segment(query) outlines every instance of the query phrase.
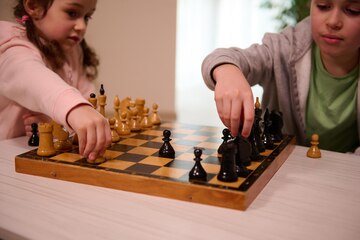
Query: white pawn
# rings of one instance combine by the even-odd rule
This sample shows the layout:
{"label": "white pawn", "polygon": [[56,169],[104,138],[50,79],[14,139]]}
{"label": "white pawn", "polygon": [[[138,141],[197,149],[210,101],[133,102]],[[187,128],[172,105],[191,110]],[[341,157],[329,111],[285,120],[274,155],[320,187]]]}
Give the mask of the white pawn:
{"label": "white pawn", "polygon": [[144,106],[143,113],[143,117],[141,121],[141,129],[146,130],[146,129],[150,129],[152,127],[152,123],[150,119],[149,118],[149,108],[145,107]]}
{"label": "white pawn", "polygon": [[128,116],[127,112],[122,112],[121,114],[120,123],[118,125],[117,129],[117,133],[120,135],[128,135],[132,132],[131,131],[127,123],[126,124],[127,120],[127,114]]}
{"label": "white pawn", "polygon": [[159,118],[158,111],[158,106],[155,102],[152,106],[152,109],[153,113],[150,120],[152,121],[150,122],[154,125],[160,125],[161,123],[160,116]]}

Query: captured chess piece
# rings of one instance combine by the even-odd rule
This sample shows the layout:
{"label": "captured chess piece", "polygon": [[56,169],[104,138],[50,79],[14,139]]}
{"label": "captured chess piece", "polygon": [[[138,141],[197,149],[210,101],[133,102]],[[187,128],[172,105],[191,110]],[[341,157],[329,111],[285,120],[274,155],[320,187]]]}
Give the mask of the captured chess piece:
{"label": "captured chess piece", "polygon": [[202,159],[201,157],[202,153],[202,149],[198,148],[195,148],[194,152],[195,158],[194,157],[195,164],[189,173],[189,180],[195,180],[206,181],[207,179],[207,174],[201,164]]}
{"label": "captured chess piece", "polygon": [[236,170],[236,163],[237,145],[234,140],[235,139],[231,139],[229,140],[223,144],[223,150],[220,170],[217,176],[218,181],[229,182],[233,182],[237,181],[238,177]]}
{"label": "captured chess piece", "polygon": [[39,146],[39,142],[38,129],[38,124],[36,123],[32,123],[31,125],[32,131],[31,129],[32,133],[32,134],[28,141],[28,145],[31,146]]}
{"label": "captured chess piece", "polygon": [[311,137],[311,141],[310,143],[311,145],[307,152],[307,157],[314,158],[321,158],[321,153],[319,147],[318,149],[319,139],[319,135],[317,134],[313,134]]}
{"label": "captured chess piece", "polygon": [[163,144],[160,149],[159,152],[159,157],[171,158],[175,158],[175,151],[171,145],[170,143],[171,139],[171,137],[170,139],[171,134],[170,130],[164,130],[163,133]]}
{"label": "captured chess piece", "polygon": [[37,150],[37,155],[45,157],[54,156],[56,153],[56,151],[54,147],[53,138],[53,133],[52,135],[53,129],[53,125],[49,123],[40,123],[38,124],[39,136],[39,147]]}

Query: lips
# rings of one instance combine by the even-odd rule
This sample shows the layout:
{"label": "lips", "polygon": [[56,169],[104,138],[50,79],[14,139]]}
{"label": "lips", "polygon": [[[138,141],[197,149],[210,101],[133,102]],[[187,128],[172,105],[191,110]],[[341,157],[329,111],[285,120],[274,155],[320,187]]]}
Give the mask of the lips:
{"label": "lips", "polygon": [[76,36],[72,36],[68,38],[75,42],[79,42],[80,40],[80,38]]}
{"label": "lips", "polygon": [[336,35],[329,34],[325,34],[323,35],[322,36],[323,39],[326,43],[331,44],[336,44],[341,42],[342,40],[343,42],[343,38],[340,37]]}

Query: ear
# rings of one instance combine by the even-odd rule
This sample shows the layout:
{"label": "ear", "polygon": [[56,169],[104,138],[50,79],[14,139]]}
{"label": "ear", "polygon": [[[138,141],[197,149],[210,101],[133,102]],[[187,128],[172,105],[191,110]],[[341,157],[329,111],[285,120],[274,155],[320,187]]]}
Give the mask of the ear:
{"label": "ear", "polygon": [[35,0],[23,0],[23,4],[24,8],[27,13],[32,19],[37,20],[41,19],[43,16],[44,10],[42,6]]}

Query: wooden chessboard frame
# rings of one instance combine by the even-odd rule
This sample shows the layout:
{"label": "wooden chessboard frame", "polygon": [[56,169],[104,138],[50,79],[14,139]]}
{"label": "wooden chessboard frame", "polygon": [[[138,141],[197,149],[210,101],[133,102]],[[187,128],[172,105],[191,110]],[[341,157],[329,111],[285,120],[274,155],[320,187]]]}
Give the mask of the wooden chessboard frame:
{"label": "wooden chessboard frame", "polygon": [[[187,182],[174,180],[159,176],[154,177],[149,175],[123,171],[114,171],[110,168],[101,168],[96,165],[76,165],[50,158],[36,156],[36,149],[20,155],[16,156],[15,161],[16,172],[56,179],[110,188],[145,194],[180,200],[240,210],[245,210],[262,190],[276,172],[286,160],[292,151],[295,145],[295,141],[293,137],[285,136],[284,140],[277,146],[275,150],[269,151],[265,160],[261,163],[261,167],[257,167],[251,175],[236,189],[227,185],[220,186],[203,182]],[[165,125],[166,126],[157,127],[159,133],[164,129],[169,129],[168,126],[180,126],[176,124]],[[75,149],[71,152],[76,153],[78,149]],[[223,129],[218,129],[219,133]],[[163,137],[159,135],[160,140]],[[222,142],[220,138],[219,145]]]}

